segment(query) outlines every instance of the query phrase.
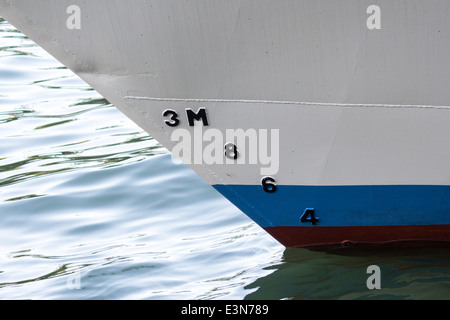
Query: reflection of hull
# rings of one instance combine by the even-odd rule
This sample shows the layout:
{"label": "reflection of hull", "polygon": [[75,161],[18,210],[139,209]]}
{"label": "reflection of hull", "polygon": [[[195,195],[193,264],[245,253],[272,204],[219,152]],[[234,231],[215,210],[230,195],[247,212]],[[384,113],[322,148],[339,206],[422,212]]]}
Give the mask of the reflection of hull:
{"label": "reflection of hull", "polygon": [[[249,300],[320,300],[393,299],[426,300],[437,299],[448,299],[448,281],[443,280],[448,278],[448,247],[436,245],[435,247],[380,247],[376,246],[364,247],[329,247],[318,250],[295,248],[286,248],[281,260],[273,263],[267,268],[270,272],[267,276],[259,278],[244,288],[250,292],[244,299]],[[370,276],[369,271],[364,278],[365,273],[374,262],[381,269],[381,290],[369,290],[366,281]],[[418,270],[427,270],[427,272],[418,272]],[[428,290],[423,290],[425,283]]]}
{"label": "reflection of hull", "polygon": [[[382,29],[368,30],[366,9],[373,1],[347,0],[323,0],[175,1],[114,0],[72,1],[0,0],[0,14],[89,83],[101,94],[171,151],[178,150],[180,141],[173,138],[180,128],[192,136],[192,157],[185,159],[191,168],[285,246],[302,246],[343,242],[386,242],[404,240],[450,240],[450,113],[449,100],[450,66],[447,62],[450,48],[450,22],[445,14],[450,5],[444,0],[375,1],[382,8]],[[204,159],[206,148],[216,155],[231,141],[245,157]],[[277,140],[265,139],[272,157],[269,165],[261,152],[262,130],[278,130]],[[254,130],[256,140],[229,141],[226,132],[231,129]],[[72,5],[79,7],[79,28],[69,29],[66,22],[78,19]],[[262,183],[267,175],[277,190],[264,190]]]}

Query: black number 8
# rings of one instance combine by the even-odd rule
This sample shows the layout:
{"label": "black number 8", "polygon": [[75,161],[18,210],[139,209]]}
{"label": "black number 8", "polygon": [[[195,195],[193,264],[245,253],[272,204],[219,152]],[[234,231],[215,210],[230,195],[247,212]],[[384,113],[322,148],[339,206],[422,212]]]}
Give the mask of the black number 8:
{"label": "black number 8", "polygon": [[236,145],[233,143],[227,143],[224,148],[226,148],[225,149],[224,153],[226,157],[230,159],[235,160],[238,158],[238,151]]}

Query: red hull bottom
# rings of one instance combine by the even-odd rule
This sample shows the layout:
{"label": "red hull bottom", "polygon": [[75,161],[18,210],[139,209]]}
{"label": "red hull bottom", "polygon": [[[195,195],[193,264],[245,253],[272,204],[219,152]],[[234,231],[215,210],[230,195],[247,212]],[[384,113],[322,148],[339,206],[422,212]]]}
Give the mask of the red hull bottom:
{"label": "red hull bottom", "polygon": [[330,245],[373,244],[387,244],[391,245],[410,244],[428,244],[438,242],[443,242],[450,245],[450,225],[415,225],[411,226],[369,226],[347,227],[266,227],[265,230],[282,244],[287,247],[304,247]]}

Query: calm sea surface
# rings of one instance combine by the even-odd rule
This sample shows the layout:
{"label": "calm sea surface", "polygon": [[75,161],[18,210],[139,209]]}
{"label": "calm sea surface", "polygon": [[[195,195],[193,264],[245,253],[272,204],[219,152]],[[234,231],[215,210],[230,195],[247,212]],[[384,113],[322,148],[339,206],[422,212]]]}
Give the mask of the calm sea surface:
{"label": "calm sea surface", "polygon": [[[361,250],[353,248],[342,248],[324,251],[284,248],[185,166],[174,163],[168,152],[146,133],[135,125],[91,88],[0,17],[0,299],[342,299],[450,299],[450,251],[445,247]],[[369,276],[366,269],[371,265],[379,266],[381,289],[369,290],[366,283]]]}

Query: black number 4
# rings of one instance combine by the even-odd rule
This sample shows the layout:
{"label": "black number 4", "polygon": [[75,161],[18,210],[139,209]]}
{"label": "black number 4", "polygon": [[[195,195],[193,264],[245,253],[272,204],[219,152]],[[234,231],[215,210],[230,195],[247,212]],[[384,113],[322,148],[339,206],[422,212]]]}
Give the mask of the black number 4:
{"label": "black number 4", "polygon": [[310,208],[306,208],[304,212],[300,219],[301,222],[306,223],[304,222],[309,222],[313,224],[314,225],[316,225],[319,220],[319,217],[316,217],[315,214],[315,210]]}

